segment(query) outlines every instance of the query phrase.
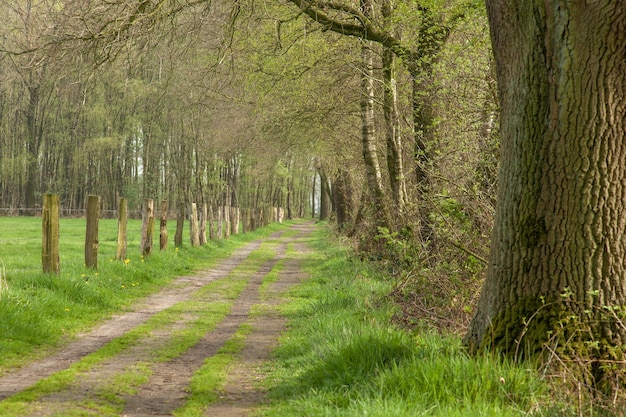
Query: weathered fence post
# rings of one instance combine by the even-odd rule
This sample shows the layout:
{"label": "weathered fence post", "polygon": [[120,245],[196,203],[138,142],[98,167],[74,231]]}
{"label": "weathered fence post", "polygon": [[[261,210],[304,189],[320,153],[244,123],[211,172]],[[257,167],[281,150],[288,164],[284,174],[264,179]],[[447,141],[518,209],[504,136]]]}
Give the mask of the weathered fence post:
{"label": "weathered fence post", "polygon": [[278,223],[283,223],[284,219],[285,209],[282,207],[278,207],[277,210],[277,219]]}
{"label": "weathered fence post", "polygon": [[60,272],[59,249],[59,196],[52,194],[45,194],[43,203],[42,218],[42,265],[44,273],[53,273],[58,275]]}
{"label": "weathered fence post", "polygon": [[175,238],[174,236],[175,247],[180,247],[182,244],[182,238],[184,225],[185,215],[185,205],[183,202],[179,202],[178,205],[177,222],[176,227]]}
{"label": "weathered fence post", "polygon": [[249,232],[251,231],[250,222],[250,214],[249,216],[250,210],[248,209],[243,209],[241,213],[242,217],[242,231],[244,234]]}
{"label": "weathered fence post", "polygon": [[207,204],[203,202],[202,208],[200,212],[200,216],[199,237],[199,244],[204,246],[207,242],[207,217],[208,213]]}
{"label": "weathered fence post", "polygon": [[212,206],[208,207],[209,235],[209,239],[211,240],[215,240],[215,232],[214,215]]}
{"label": "weathered fence post", "polygon": [[86,224],[85,251],[85,264],[87,268],[97,269],[98,259],[98,249],[99,245],[98,238],[98,230],[100,197],[96,195],[89,195],[87,203]]}
{"label": "weathered fence post", "polygon": [[127,198],[120,198],[118,208],[118,225],[117,246],[116,255],[115,259],[123,261],[126,257],[127,253]]}
{"label": "weathered fence post", "polygon": [[223,206],[218,206],[217,209],[218,216],[217,223],[217,238],[222,240],[223,236]]}
{"label": "weathered fence post", "polygon": [[191,245],[195,247],[200,245],[199,241],[198,218],[197,207],[196,203],[191,203],[190,226],[190,235]]}
{"label": "weathered fence post", "polygon": [[230,208],[229,206],[223,206],[224,220],[224,238],[228,239],[230,236],[231,229]]}
{"label": "weathered fence post", "polygon": [[167,200],[161,200],[160,224],[160,237],[159,241],[160,245],[160,250],[166,250],[168,241],[167,226],[167,215],[168,205]]}
{"label": "weathered fence post", "polygon": [[144,256],[149,256],[152,251],[153,242],[154,220],[154,203],[153,199],[145,198],[144,197],[144,201],[142,215],[141,243],[141,254]]}
{"label": "weathered fence post", "polygon": [[230,212],[231,224],[231,234],[235,235],[239,234],[240,212],[238,207],[232,207],[230,208],[231,214]]}

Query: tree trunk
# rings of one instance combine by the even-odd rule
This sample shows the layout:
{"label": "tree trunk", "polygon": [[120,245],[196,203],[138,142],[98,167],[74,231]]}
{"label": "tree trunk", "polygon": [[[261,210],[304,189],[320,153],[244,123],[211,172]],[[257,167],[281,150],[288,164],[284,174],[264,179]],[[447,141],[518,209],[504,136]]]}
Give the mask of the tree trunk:
{"label": "tree trunk", "polygon": [[[389,227],[389,217],[385,200],[385,195],[380,166],[377,153],[375,123],[375,114],[374,107],[375,101],[374,78],[374,54],[371,41],[363,40],[361,49],[363,69],[361,79],[361,98],[360,102],[362,129],[362,144],[363,156],[366,170],[367,182],[374,204],[375,210],[378,214],[376,217],[376,226]],[[361,0],[361,10],[365,16],[373,16],[372,4],[371,0]]]}
{"label": "tree trunk", "polygon": [[327,220],[330,216],[332,210],[331,203],[331,192],[327,175],[324,172],[320,163],[318,169],[320,180],[320,203],[319,220],[322,221]]}
{"label": "tree trunk", "polygon": [[353,216],[354,207],[352,183],[349,171],[344,169],[340,169],[334,182],[334,188],[333,197],[334,197],[337,227],[340,231],[345,230],[351,224]]}
{"label": "tree trunk", "polygon": [[[402,144],[400,135],[399,118],[397,103],[396,72],[395,65],[395,56],[392,50],[387,47],[383,47],[382,61],[383,73],[383,109],[385,124],[385,132],[387,147],[387,164],[393,202],[397,211],[401,213],[406,202],[406,185],[402,155]],[[391,0],[383,0],[382,5],[382,15],[387,23],[391,17],[393,7]]]}
{"label": "tree trunk", "polygon": [[[512,353],[531,355],[539,351],[547,340],[559,330],[566,332],[560,340],[574,343],[595,362],[592,366],[596,383],[603,380],[601,360],[623,359],[622,347],[626,342],[626,331],[617,318],[626,303],[626,169],[626,76],[626,4],[618,1],[562,2],[487,0],[496,65],[501,107],[502,155],[497,209],[489,268],[477,311],[464,341],[473,348],[490,347]],[[559,327],[573,318],[566,330]]]}

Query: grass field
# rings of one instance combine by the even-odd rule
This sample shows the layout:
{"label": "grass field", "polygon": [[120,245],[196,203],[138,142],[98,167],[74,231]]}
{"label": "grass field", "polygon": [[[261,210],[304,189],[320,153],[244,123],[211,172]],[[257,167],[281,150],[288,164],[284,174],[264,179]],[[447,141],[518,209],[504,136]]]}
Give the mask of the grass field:
{"label": "grass field", "polygon": [[41,217],[2,217],[0,221],[0,269],[2,276],[0,292],[0,373],[6,368],[21,363],[24,359],[42,356],[51,348],[139,298],[157,290],[174,277],[211,264],[216,259],[223,258],[236,247],[258,236],[254,233],[236,236],[198,248],[190,247],[187,225],[184,230],[182,248],[174,248],[172,236],[167,251],[158,251],[158,235],[155,240],[156,247],[150,257],[140,256],[141,220],[128,220],[128,245],[127,260],[114,261],[117,242],[117,219],[102,219],[99,223],[99,253],[97,271],[84,267],[85,219],[60,219],[60,275],[43,274],[41,263]]}

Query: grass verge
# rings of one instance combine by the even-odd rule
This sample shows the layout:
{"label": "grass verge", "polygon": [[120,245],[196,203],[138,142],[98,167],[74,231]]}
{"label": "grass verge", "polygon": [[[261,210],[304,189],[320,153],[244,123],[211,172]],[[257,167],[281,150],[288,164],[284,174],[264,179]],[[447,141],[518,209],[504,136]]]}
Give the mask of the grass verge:
{"label": "grass verge", "polygon": [[289,319],[289,328],[276,352],[274,369],[267,379],[272,404],[262,410],[262,416],[447,416],[520,416],[537,412],[546,398],[547,387],[532,369],[487,356],[475,358],[467,355],[457,337],[441,335],[433,332],[411,333],[390,324],[394,311],[387,298],[393,284],[366,265],[347,256],[345,248],[329,243],[327,232],[321,227],[311,242],[314,250],[306,261],[311,278],[291,292],[291,301],[282,308]]}

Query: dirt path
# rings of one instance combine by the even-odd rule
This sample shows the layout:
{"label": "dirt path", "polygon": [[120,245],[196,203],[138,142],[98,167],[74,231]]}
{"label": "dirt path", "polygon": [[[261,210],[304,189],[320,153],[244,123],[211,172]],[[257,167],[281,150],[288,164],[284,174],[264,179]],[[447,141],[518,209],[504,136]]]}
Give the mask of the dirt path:
{"label": "dirt path", "polygon": [[[207,359],[215,355],[244,323],[250,329],[245,338],[245,343],[229,370],[223,389],[219,393],[219,400],[213,403],[205,415],[216,416],[246,416],[263,402],[265,394],[257,383],[264,378],[262,369],[285,326],[284,320],[275,310],[285,291],[305,277],[300,266],[300,255],[307,250],[303,241],[312,230],[312,224],[300,224],[292,227],[295,233],[289,233],[290,238],[277,233],[263,240],[255,241],[236,251],[228,258],[212,269],[190,276],[178,278],[160,292],[147,298],[132,311],[120,314],[86,334],[81,335],[58,353],[0,377],[0,400],[5,399],[64,369],[146,322],[152,316],[193,299],[206,305],[227,302],[216,295],[199,291],[207,285],[228,277],[256,250],[264,243],[271,244],[276,255],[252,272],[240,271],[238,279],[246,279],[245,287],[235,300],[230,300],[230,310],[223,319],[192,346],[179,355],[167,360],[156,360],[159,350],[175,342],[176,335],[201,321],[203,313],[190,308],[178,313],[173,320],[153,331],[138,343],[131,345],[122,352],[80,373],[69,387],[47,394],[30,404],[29,416],[61,416],[65,410],[81,408],[84,415],[112,415],[110,410],[104,414],[99,404],[119,402],[117,415],[138,417],[143,416],[168,416],[187,401],[191,378]],[[120,379],[134,369],[147,369],[145,380],[135,382],[133,388],[119,391]],[[260,291],[264,279],[279,262],[281,266],[276,279],[268,289]],[[249,314],[254,306],[255,315]]]}

